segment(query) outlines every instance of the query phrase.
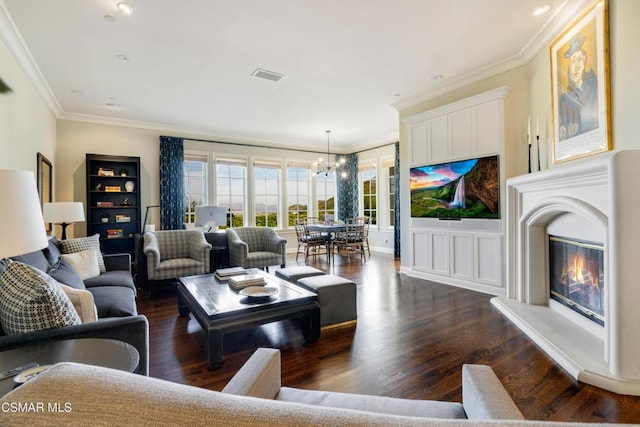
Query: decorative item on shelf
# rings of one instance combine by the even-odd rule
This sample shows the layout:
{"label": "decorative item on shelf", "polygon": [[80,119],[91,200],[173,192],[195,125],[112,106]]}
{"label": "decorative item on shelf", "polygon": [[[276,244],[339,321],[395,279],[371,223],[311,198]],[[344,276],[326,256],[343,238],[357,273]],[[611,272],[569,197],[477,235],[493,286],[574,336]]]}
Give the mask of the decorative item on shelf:
{"label": "decorative item on shelf", "polygon": [[105,186],[105,192],[119,192],[121,191],[121,187],[119,186]]}
{"label": "decorative item on shelf", "polygon": [[120,206],[129,207],[133,206],[133,204],[128,198],[124,198],[122,202],[121,201]]}
{"label": "decorative item on shelf", "polygon": [[106,207],[114,207],[113,202],[107,201],[98,201],[97,203],[96,201],[96,206],[99,207],[105,208]]}
{"label": "decorative item on shelf", "polygon": [[102,187],[102,183],[97,183],[94,188],[95,191],[101,191]]}
{"label": "decorative item on shelf", "polygon": [[114,171],[113,169],[99,168],[98,171],[98,176],[115,176]]}
{"label": "decorative item on shelf", "polygon": [[121,238],[124,236],[123,229],[111,229],[107,230],[107,238]]}
{"label": "decorative item on shelf", "polygon": [[100,215],[102,224],[103,223],[108,223],[109,219],[109,214],[106,212],[102,212]]}
{"label": "decorative item on shelf", "polygon": [[129,192],[133,192],[135,187],[135,185],[133,181],[126,181],[124,185],[126,191]]}
{"label": "decorative item on shelf", "polygon": [[128,170],[124,168],[121,168],[119,172],[120,176],[124,177],[128,176]]}

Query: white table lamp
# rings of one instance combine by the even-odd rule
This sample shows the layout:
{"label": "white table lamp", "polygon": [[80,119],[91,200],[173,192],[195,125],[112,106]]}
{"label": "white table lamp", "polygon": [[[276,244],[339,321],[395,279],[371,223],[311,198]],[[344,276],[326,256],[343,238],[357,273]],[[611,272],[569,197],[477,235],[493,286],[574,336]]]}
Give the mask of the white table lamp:
{"label": "white table lamp", "polygon": [[56,202],[52,203],[45,203],[43,211],[44,221],[59,224],[62,226],[62,233],[61,238],[62,240],[66,239],[66,227],[70,224],[76,222],[82,222],[85,220],[84,215],[84,208],[82,202]]}
{"label": "white table lamp", "polygon": [[24,254],[44,248],[48,245],[48,241],[33,172],[28,171],[8,170],[0,170],[0,259]]}

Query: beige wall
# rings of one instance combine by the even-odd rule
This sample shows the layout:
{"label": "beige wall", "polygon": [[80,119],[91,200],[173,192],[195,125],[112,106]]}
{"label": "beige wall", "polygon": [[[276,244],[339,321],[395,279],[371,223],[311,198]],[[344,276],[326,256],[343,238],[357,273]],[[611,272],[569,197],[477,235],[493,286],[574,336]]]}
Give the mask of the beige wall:
{"label": "beige wall", "polygon": [[56,119],[41,96],[16,61],[2,39],[0,39],[0,75],[5,83],[11,87],[13,91],[9,93],[0,94],[0,168],[26,170],[36,172],[36,158],[38,151],[52,162],[55,171],[57,167],[55,156],[56,134]]}
{"label": "beige wall", "polygon": [[612,0],[610,8],[610,32],[611,82],[612,142],[614,150],[635,149],[640,149],[640,121],[637,116],[640,108],[640,55],[638,49],[638,40],[640,36],[640,28],[638,20],[640,16],[640,1],[632,0]]}

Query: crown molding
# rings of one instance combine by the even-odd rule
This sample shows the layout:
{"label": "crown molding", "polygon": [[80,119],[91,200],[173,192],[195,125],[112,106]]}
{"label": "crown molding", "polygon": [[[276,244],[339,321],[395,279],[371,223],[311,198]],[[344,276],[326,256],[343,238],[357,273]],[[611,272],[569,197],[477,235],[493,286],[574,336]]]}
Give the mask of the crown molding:
{"label": "crown molding", "polygon": [[592,4],[595,0],[565,0],[548,20],[517,55],[465,74],[435,89],[424,92],[392,104],[395,109],[400,110],[414,106],[468,85],[478,82],[527,64],[553,41],[586,7]]}
{"label": "crown molding", "polygon": [[0,37],[5,43],[8,49],[33,85],[40,94],[54,116],[57,118],[62,114],[62,110],[51,89],[44,78],[36,62],[30,53],[25,42],[13,21],[4,2],[0,0]]}

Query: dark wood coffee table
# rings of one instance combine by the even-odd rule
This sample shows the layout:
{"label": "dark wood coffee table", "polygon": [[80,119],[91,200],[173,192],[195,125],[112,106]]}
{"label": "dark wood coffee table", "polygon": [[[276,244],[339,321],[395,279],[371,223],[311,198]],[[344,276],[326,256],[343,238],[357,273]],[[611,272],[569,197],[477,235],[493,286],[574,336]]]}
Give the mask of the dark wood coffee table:
{"label": "dark wood coffee table", "polygon": [[320,310],[316,294],[259,270],[250,269],[264,275],[268,287],[278,288],[278,293],[268,299],[252,300],[241,295],[227,284],[219,282],[214,274],[180,277],[178,285],[178,307],[180,315],[184,316],[191,312],[205,332],[205,342],[208,364],[210,369],[221,367],[223,363],[223,338],[226,333],[291,318],[301,318],[303,322],[303,335],[307,343],[316,342],[320,335]]}

